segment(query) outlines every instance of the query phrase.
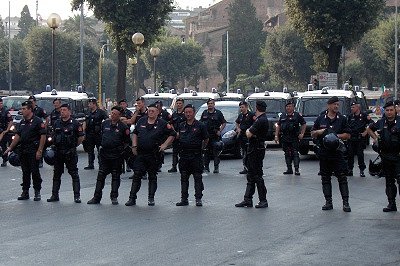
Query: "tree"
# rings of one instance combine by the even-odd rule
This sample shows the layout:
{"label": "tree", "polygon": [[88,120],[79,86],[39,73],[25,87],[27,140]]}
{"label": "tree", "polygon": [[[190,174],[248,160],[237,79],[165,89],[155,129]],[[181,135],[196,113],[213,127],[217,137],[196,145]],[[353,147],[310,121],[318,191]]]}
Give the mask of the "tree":
{"label": "tree", "polygon": [[361,39],[364,33],[376,26],[378,21],[379,16],[383,13],[385,5],[385,0],[289,0],[286,1],[287,13],[292,24],[305,35],[305,44],[310,48],[323,51],[328,58],[328,64],[327,71],[333,73],[337,73],[343,45],[348,49]]}
{"label": "tree", "polygon": [[[249,0],[235,0],[229,7],[228,11],[229,17],[229,25],[228,29],[229,33],[229,71],[230,75],[229,79],[233,83],[238,74],[246,74],[250,76],[257,75],[259,69],[263,62],[261,54],[261,49],[265,41],[266,34],[262,31],[263,25],[261,21],[257,19],[255,8]],[[218,69],[225,79],[226,81],[226,47],[225,45],[222,58],[218,63]],[[224,39],[226,40],[226,35]]]}
{"label": "tree", "polygon": [[[80,15],[74,15],[73,17],[69,17],[63,24],[64,31],[74,34],[79,36],[80,32]],[[95,27],[98,21],[94,19],[89,17],[84,16],[84,35],[90,38],[94,38],[97,36],[96,33]]]}
{"label": "tree", "polygon": [[299,33],[289,26],[285,26],[278,29],[267,37],[265,48],[263,49],[263,53],[265,62],[265,66],[270,77],[273,81],[279,83],[283,87],[284,85],[301,88],[306,84],[312,74],[313,56],[305,47],[303,38],[299,34]]}
{"label": "tree", "polygon": [[22,10],[20,19],[18,23],[18,26],[20,29],[19,33],[17,34],[17,38],[22,39],[24,39],[31,30],[35,25],[35,20],[31,17],[29,9],[27,5],[25,5]]}
{"label": "tree", "polygon": [[107,23],[106,27],[116,48],[118,56],[118,64],[117,99],[125,98],[126,94],[125,88],[126,84],[127,55],[131,56],[134,50],[134,46],[131,40],[132,35],[136,32],[141,32],[145,37],[145,41],[143,45],[145,47],[154,41],[161,29],[166,23],[169,14],[173,9],[173,0],[133,0],[129,1],[123,0],[106,1],[102,0],[72,0],[73,9],[78,9],[83,2],[89,3],[89,8],[93,10],[95,17]]}
{"label": "tree", "polygon": [[[12,85],[13,89],[19,90],[26,89],[31,89],[26,85],[27,77],[26,52],[21,40],[15,38],[11,39],[12,61],[11,59],[12,80]],[[0,58],[5,59],[0,61],[0,73],[2,73],[0,76],[0,88],[4,89],[8,87],[8,82],[7,77],[9,69],[9,64],[8,59],[9,55],[8,46],[8,39],[0,39]]]}
{"label": "tree", "polygon": [[0,15],[0,39],[4,38],[6,35],[5,28],[3,24],[2,18]]}

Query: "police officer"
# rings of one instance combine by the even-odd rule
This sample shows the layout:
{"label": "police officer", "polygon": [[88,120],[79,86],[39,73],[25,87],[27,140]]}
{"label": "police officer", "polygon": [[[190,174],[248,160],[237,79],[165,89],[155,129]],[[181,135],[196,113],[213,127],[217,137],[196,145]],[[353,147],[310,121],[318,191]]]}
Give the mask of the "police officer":
{"label": "police officer", "polygon": [[146,106],[145,99],[144,97],[140,97],[136,99],[136,109],[132,116],[132,120],[134,125],[136,125],[140,118],[141,118],[148,115],[147,114],[148,110]]}
{"label": "police officer", "polygon": [[[13,120],[11,115],[9,111],[3,105],[3,101],[1,97],[0,100],[0,147],[3,152],[7,149],[7,144],[9,140],[8,133],[12,125]],[[7,161],[8,157],[7,154],[2,154],[2,157],[3,161],[1,165],[1,167],[3,167],[7,166]]]}
{"label": "police officer", "polygon": [[53,104],[54,108],[50,114],[50,124],[53,129],[54,127],[54,125],[57,120],[60,119],[61,115],[61,110],[60,112],[61,104],[61,100],[60,98],[56,98],[53,100]]}
{"label": "police officer", "polygon": [[12,142],[5,152],[4,154],[7,154],[15,148],[19,144],[18,150],[22,171],[22,193],[18,200],[25,200],[29,199],[29,190],[31,182],[31,176],[32,174],[33,186],[35,192],[34,201],[40,201],[41,197],[40,193],[42,180],[39,170],[39,161],[42,156],[43,149],[45,144],[46,134],[46,128],[44,122],[33,114],[33,107],[30,101],[26,101],[22,103],[22,112],[23,118],[19,124],[19,126],[15,136]]}
{"label": "police officer", "polygon": [[[128,128],[128,130],[133,123],[132,115],[133,117],[133,112],[128,109],[127,108],[128,105],[126,99],[123,99],[119,101],[119,106],[121,107],[122,111],[122,113],[120,119]],[[131,170],[127,160],[126,167],[126,172],[131,172]]]}
{"label": "police officer", "polygon": [[134,172],[129,200],[124,205],[129,206],[136,205],[137,192],[140,190],[142,177],[147,171],[149,180],[148,193],[148,206],[155,206],[154,197],[157,187],[157,174],[160,158],[160,152],[164,151],[172,142],[176,134],[171,125],[162,119],[158,118],[158,110],[155,104],[148,105],[148,115],[140,119],[134,129],[132,140],[132,153],[137,156],[134,163]]}
{"label": "police officer", "polygon": [[209,167],[210,160],[211,154],[214,158],[214,173],[219,173],[219,166],[220,160],[219,156],[222,150],[221,139],[221,131],[225,128],[226,122],[225,118],[221,111],[215,108],[215,100],[211,98],[207,100],[207,110],[203,111],[200,121],[206,125],[209,136],[209,140],[207,149],[204,153],[204,172],[210,172]]}
{"label": "police officer", "polygon": [[89,110],[86,115],[85,120],[84,126],[85,136],[84,144],[85,150],[88,154],[88,166],[84,167],[85,170],[90,170],[94,169],[94,162],[95,158],[94,149],[96,147],[98,152],[101,144],[101,125],[104,120],[108,119],[108,116],[105,111],[99,108],[95,98],[90,99],[88,104]]}
{"label": "police officer", "polygon": [[[344,156],[345,150],[341,149],[342,145],[340,143],[339,139],[344,140],[348,139],[350,136],[350,129],[348,125],[346,117],[339,113],[339,101],[338,97],[334,96],[327,100],[327,110],[316,119],[311,132],[311,136],[316,139],[319,147],[318,155],[320,162],[320,171],[322,183],[322,189],[326,202],[324,206],[322,206],[322,210],[329,210],[333,209],[332,198],[332,190],[331,177],[333,172],[338,179],[339,187],[343,202],[343,211],[347,212],[351,211],[348,200],[349,198],[349,192],[346,173],[347,171],[347,166]],[[338,143],[337,147],[332,148],[332,145],[328,145],[331,140],[332,139],[326,138],[326,143],[324,143],[324,137],[331,133],[332,133]]]}
{"label": "police officer", "polygon": [[244,169],[238,173],[243,174],[247,174],[248,172],[246,165],[247,150],[248,140],[246,136],[246,130],[251,127],[251,126],[256,118],[254,112],[249,111],[248,107],[248,103],[244,101],[239,102],[240,113],[235,121],[236,123],[236,132],[240,143],[243,160],[243,165]]}
{"label": "police officer", "polygon": [[74,199],[75,203],[81,203],[80,194],[80,181],[77,164],[78,160],[78,156],[76,148],[78,146],[82,143],[84,136],[83,128],[79,122],[71,117],[71,107],[67,104],[62,104],[60,107],[60,119],[54,122],[53,134],[55,158],[53,179],[52,196],[46,202],[52,202],[59,201],[59,191],[61,183],[61,177],[64,171],[64,163],[72,179],[72,184],[74,195]]}
{"label": "police officer", "polygon": [[165,108],[164,110],[163,107],[163,102],[161,100],[157,100],[155,103],[159,111],[159,118],[161,118],[168,122],[170,121],[172,117]]}
{"label": "police officer", "polygon": [[259,203],[254,206],[257,208],[264,208],[268,207],[268,202],[266,198],[267,191],[263,177],[263,162],[265,155],[265,137],[267,134],[269,126],[267,117],[265,113],[267,105],[264,101],[256,101],[256,119],[251,127],[246,130],[246,135],[249,140],[249,144],[247,154],[247,166],[248,170],[247,177],[247,185],[243,201],[235,205],[237,207],[253,207],[253,203],[252,199],[255,192],[255,188],[257,188],[259,199]]}
{"label": "police officer", "polygon": [[[36,100],[35,96],[31,95],[28,99],[28,101],[30,101],[33,107],[33,111],[34,115],[42,119],[45,123],[46,131],[49,121],[49,117],[45,110],[42,108],[36,105]],[[43,157],[41,157],[39,163],[39,168],[42,168],[43,166]]]}
{"label": "police officer", "polygon": [[204,187],[202,180],[203,163],[201,156],[202,149],[207,146],[208,138],[208,133],[204,124],[195,119],[195,109],[193,105],[190,104],[185,106],[184,110],[186,121],[179,124],[177,131],[178,131],[179,151],[180,155],[179,164],[179,168],[181,175],[181,201],[175,204],[178,206],[185,206],[189,204],[188,199],[189,179],[190,175],[193,175],[195,192],[196,206],[202,206],[202,199]]}
{"label": "police officer", "polygon": [[[184,111],[184,99],[180,98],[176,98],[176,105],[177,109],[173,112],[171,119],[171,123],[173,127],[176,132],[179,128],[179,125],[186,120],[185,114]],[[173,143],[172,164],[172,168],[167,171],[170,173],[177,172],[177,168],[179,151],[179,143],[178,139],[175,139]]]}
{"label": "police officer", "polygon": [[120,119],[124,109],[118,106],[114,106],[111,110],[111,118],[106,120],[102,124],[102,137],[100,153],[100,158],[101,162],[97,178],[96,186],[93,198],[86,203],[91,204],[99,204],[101,200],[106,177],[110,173],[112,177],[110,198],[113,205],[118,205],[118,190],[120,186],[120,176],[122,172],[122,168],[124,161],[123,152],[125,147],[129,145],[130,132],[128,127]]}
{"label": "police officer", "polygon": [[[395,105],[391,100],[384,105],[385,116],[369,126],[367,130],[368,134],[374,139],[374,144],[378,144],[379,153],[383,163],[382,167],[386,181],[386,193],[388,200],[388,207],[383,208],[383,212],[392,212],[397,211],[396,200],[397,190],[396,179],[400,189],[399,177],[400,179],[400,118],[396,114]],[[379,137],[374,133],[378,131]]]}
{"label": "police officer", "polygon": [[306,128],[306,123],[302,115],[294,111],[294,101],[288,101],[285,107],[286,113],[281,115],[277,123],[275,134],[275,142],[278,143],[278,140],[282,145],[285,156],[285,161],[287,166],[287,170],[282,174],[293,174],[292,164],[292,160],[293,162],[295,170],[295,175],[300,175],[299,168],[300,159],[298,149],[299,151],[299,142],[303,139]]}
{"label": "police officer", "polygon": [[347,176],[353,176],[354,156],[357,155],[358,160],[358,164],[360,171],[360,176],[365,178],[364,170],[366,169],[366,165],[364,161],[364,150],[366,147],[366,138],[367,132],[366,130],[367,126],[373,122],[368,114],[361,112],[360,105],[355,101],[351,103],[351,114],[347,118],[347,119],[351,132],[350,131],[351,137],[347,142],[348,152],[348,169]]}

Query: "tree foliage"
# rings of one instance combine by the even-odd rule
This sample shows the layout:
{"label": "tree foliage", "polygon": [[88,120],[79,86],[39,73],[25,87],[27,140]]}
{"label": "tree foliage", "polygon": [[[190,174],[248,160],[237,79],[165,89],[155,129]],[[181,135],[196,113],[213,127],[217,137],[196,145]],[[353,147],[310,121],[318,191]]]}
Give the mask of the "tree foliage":
{"label": "tree foliage", "polygon": [[[73,17],[69,17],[68,19],[63,22],[63,28],[65,32],[71,33],[79,36],[80,32],[80,15],[74,15]],[[94,26],[95,27],[97,23],[97,20],[89,17],[84,16],[84,33],[85,37],[91,38],[95,38],[97,36],[96,33]]]}
{"label": "tree foliage", "polygon": [[269,35],[266,41],[266,44],[263,53],[265,62],[265,66],[271,80],[281,85],[281,87],[286,86],[298,88],[305,86],[313,72],[311,68],[313,64],[313,55],[305,48],[304,39],[292,27],[284,26]]}
{"label": "tree foliage", "polygon": [[147,46],[154,41],[161,29],[166,23],[169,14],[173,9],[173,0],[117,0],[110,1],[98,0],[72,0],[73,9],[78,9],[83,2],[88,3],[89,8],[93,10],[95,17],[103,21],[107,24],[107,29],[116,48],[118,55],[118,71],[117,94],[117,98],[125,98],[126,94],[125,89],[126,77],[127,55],[132,55],[134,50],[134,46],[131,39],[132,35],[136,32],[140,32],[146,37],[143,46]]}
{"label": "tree foliage", "polygon": [[[230,75],[229,79],[233,84],[238,74],[246,74],[250,76],[258,75],[258,71],[263,62],[261,54],[261,49],[265,41],[266,34],[262,31],[263,25],[261,21],[257,19],[255,8],[249,0],[235,0],[229,7],[228,11],[229,17],[229,71]],[[225,79],[226,81],[226,47],[224,47],[223,55],[221,59],[218,63],[218,69]]]}
{"label": "tree foliage", "polygon": [[0,15],[0,39],[4,38],[6,35],[5,27],[4,27],[2,18]]}
{"label": "tree foliage", "polygon": [[328,56],[328,63],[327,72],[337,73],[342,47],[350,48],[361,39],[364,33],[376,26],[379,16],[383,13],[385,5],[385,0],[286,0],[287,13],[292,24],[304,34],[305,38],[305,42],[308,47],[323,51]]}
{"label": "tree foliage", "polygon": [[[11,62],[12,76],[12,85],[13,89],[19,90],[24,89],[30,89],[26,86],[27,76],[26,55],[26,51],[23,45],[21,40],[15,38],[11,40],[12,59]],[[8,57],[9,59],[8,43],[8,39],[2,38],[4,39],[0,39],[0,58],[4,58],[0,62],[0,73],[2,73],[0,76],[0,89],[8,88],[7,74],[5,74],[9,72],[9,64]]]}
{"label": "tree foliage", "polygon": [[35,25],[35,20],[31,17],[29,9],[27,5],[25,5],[22,10],[20,19],[18,23],[18,26],[20,29],[19,33],[17,34],[17,38],[22,39],[24,39],[32,29]]}

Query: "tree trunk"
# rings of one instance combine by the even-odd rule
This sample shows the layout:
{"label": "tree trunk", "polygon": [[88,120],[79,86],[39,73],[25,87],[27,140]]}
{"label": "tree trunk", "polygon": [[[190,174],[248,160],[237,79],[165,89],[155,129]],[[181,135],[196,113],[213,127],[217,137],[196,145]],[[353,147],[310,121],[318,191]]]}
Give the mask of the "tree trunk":
{"label": "tree trunk", "polygon": [[[342,51],[342,45],[338,45],[333,43],[332,42],[327,50],[328,58],[328,67],[327,71],[330,73],[337,73],[340,61],[340,59]],[[346,77],[342,77],[345,79],[346,79]]]}
{"label": "tree trunk", "polygon": [[126,70],[127,64],[126,53],[123,49],[119,48],[117,48],[118,61],[117,82],[116,95],[117,101],[121,100],[126,98]]}

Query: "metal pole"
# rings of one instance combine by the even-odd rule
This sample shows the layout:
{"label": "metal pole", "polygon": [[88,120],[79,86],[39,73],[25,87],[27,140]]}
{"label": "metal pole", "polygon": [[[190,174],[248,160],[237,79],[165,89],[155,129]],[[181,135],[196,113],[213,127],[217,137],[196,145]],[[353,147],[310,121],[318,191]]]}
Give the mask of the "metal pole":
{"label": "metal pole", "polygon": [[158,92],[157,84],[156,79],[156,57],[154,57],[154,91],[157,92]]}
{"label": "metal pole", "polygon": [[227,48],[226,49],[226,57],[227,63],[226,61],[227,67],[227,78],[226,83],[227,85],[226,92],[229,93],[230,82],[229,73],[229,31],[227,31],[226,34],[227,38],[226,43]]}
{"label": "metal pole", "polygon": [[55,78],[54,80],[55,76],[55,30],[56,29],[52,28],[52,89],[55,89]]}
{"label": "metal pole", "polygon": [[102,56],[104,49],[104,45],[103,45],[100,51],[99,60],[99,69],[98,86],[98,101],[101,106],[102,100],[101,101],[102,96]]}
{"label": "metal pole", "polygon": [[11,59],[11,27],[10,10],[10,0],[9,3],[9,15],[8,32],[9,50],[9,73],[8,77],[9,87],[9,95],[11,95],[12,87],[12,76]]}
{"label": "metal pole", "polygon": [[83,77],[84,79],[83,72],[83,68],[84,64],[83,59],[83,55],[84,33],[84,12],[83,1],[81,5],[80,25],[80,84],[83,85]]}
{"label": "metal pole", "polygon": [[136,73],[136,98],[138,98],[140,88],[139,75],[139,70],[140,54],[140,46],[137,46],[137,52],[136,57],[137,55]]}
{"label": "metal pole", "polygon": [[397,94],[398,92],[398,25],[397,21],[398,5],[398,0],[396,0],[395,17],[395,100],[399,99]]}

